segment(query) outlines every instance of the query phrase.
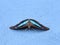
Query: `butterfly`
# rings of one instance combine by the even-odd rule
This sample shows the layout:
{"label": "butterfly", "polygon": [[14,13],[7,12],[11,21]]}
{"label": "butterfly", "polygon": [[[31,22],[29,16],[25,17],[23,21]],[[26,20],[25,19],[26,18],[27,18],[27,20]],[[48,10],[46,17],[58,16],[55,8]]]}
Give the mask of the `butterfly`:
{"label": "butterfly", "polygon": [[9,28],[15,30],[28,29],[32,29],[45,30],[49,30],[49,28],[45,26],[44,26],[37,21],[33,19],[26,19],[22,21],[15,25],[16,26],[12,26]]}

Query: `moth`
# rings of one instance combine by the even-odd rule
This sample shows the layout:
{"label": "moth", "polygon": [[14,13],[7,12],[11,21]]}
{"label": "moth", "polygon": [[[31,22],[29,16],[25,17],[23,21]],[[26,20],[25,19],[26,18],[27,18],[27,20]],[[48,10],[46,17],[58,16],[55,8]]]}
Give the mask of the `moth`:
{"label": "moth", "polygon": [[32,29],[45,30],[49,30],[49,28],[41,24],[37,21],[33,19],[26,19],[20,22],[14,26],[11,26],[10,29],[15,30],[28,29]]}

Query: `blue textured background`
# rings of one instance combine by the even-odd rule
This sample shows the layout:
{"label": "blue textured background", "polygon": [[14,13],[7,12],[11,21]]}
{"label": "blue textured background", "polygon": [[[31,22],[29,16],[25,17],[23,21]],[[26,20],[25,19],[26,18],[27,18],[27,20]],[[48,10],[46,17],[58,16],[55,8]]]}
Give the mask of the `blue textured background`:
{"label": "blue textured background", "polygon": [[[60,45],[60,0],[0,0],[0,45]],[[30,18],[34,19],[38,21],[44,25],[50,28],[50,30],[48,31],[43,32],[31,31],[18,31],[10,30],[9,27],[13,25],[14,25],[22,20],[27,19],[25,18]]]}

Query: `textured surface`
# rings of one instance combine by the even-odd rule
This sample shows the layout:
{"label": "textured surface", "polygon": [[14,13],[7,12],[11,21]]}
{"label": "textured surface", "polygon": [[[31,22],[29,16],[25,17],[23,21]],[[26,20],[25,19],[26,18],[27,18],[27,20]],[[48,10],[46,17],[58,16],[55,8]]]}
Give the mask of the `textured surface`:
{"label": "textured surface", "polygon": [[[60,0],[0,0],[0,45],[60,45],[60,20],[59,22],[60,18]],[[20,31],[10,30],[9,27],[13,25],[14,25],[22,20],[26,19],[27,18],[32,18],[38,21],[44,25],[49,27],[51,29],[48,31],[43,32],[33,31]]]}

